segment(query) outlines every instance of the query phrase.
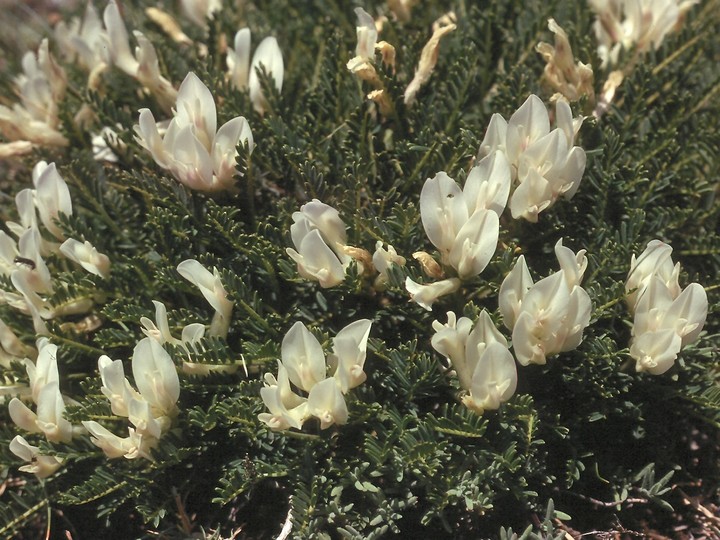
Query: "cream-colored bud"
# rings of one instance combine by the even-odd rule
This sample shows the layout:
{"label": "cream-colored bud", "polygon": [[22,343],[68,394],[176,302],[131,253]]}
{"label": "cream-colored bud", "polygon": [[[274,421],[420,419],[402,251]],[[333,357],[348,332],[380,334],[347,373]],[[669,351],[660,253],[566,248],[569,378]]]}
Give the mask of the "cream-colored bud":
{"label": "cream-colored bud", "polygon": [[145,12],[149,19],[155,23],[175,42],[183,44],[192,44],[192,40],[183,32],[178,23],[170,14],[156,7],[147,7]]}
{"label": "cream-colored bud", "polygon": [[394,46],[389,43],[385,41],[379,41],[375,46],[375,50],[381,53],[383,63],[388,66],[392,69],[393,75],[395,72],[395,68],[396,50]]}
{"label": "cream-colored bud", "polygon": [[615,96],[617,90],[624,80],[624,73],[620,70],[616,70],[611,72],[603,86],[599,101],[593,113],[596,118],[600,118],[609,108]]}
{"label": "cream-colored bud", "polygon": [[444,278],[444,273],[439,263],[429,254],[423,251],[414,252],[412,257],[420,263],[422,269],[426,276],[437,279],[441,279]]}
{"label": "cream-colored bud", "polygon": [[391,116],[393,112],[393,103],[385,89],[377,89],[379,90],[374,90],[367,95],[367,98],[375,102],[378,106],[381,115],[386,118]]}
{"label": "cream-colored bud", "polygon": [[382,84],[373,65],[365,58],[357,56],[348,61],[347,66],[348,70],[362,80],[370,83],[374,88],[382,88]]}
{"label": "cream-colored bud", "polygon": [[343,245],[340,250],[359,263],[363,274],[368,275],[375,273],[375,269],[372,260],[372,255],[365,249],[347,245]]}

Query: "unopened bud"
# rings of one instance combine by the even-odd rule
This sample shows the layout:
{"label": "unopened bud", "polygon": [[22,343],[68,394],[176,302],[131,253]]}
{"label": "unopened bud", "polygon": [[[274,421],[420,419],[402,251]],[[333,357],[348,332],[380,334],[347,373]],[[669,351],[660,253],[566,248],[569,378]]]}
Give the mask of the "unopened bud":
{"label": "unopened bud", "polygon": [[394,46],[389,43],[385,41],[379,41],[375,46],[375,50],[381,53],[383,63],[392,69],[393,75],[395,72],[395,65],[396,51]]}
{"label": "unopened bud", "polygon": [[386,118],[392,115],[393,109],[393,104],[387,93],[383,88],[379,90],[375,90],[371,92],[367,95],[367,98],[375,102],[378,106],[381,115]]}
{"label": "unopened bud", "polygon": [[191,44],[192,40],[182,31],[178,23],[171,15],[166,12],[154,7],[148,7],[145,11],[149,19],[155,23],[173,40],[178,43],[187,44]]}
{"label": "unopened bud", "polygon": [[359,263],[363,274],[368,275],[372,274],[376,271],[372,262],[372,255],[365,249],[347,245],[343,245],[341,248],[342,252],[349,256],[354,260]]}
{"label": "unopened bud", "polygon": [[414,253],[413,254],[413,258],[417,260],[420,264],[424,273],[429,277],[439,279],[444,278],[444,273],[439,263],[429,254],[423,251],[419,251]]}

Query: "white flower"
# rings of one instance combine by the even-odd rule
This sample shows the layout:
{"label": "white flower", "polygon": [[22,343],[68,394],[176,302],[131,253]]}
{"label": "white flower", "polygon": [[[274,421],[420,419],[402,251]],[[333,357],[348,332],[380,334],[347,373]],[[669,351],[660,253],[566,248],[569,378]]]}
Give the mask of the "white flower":
{"label": "white flower", "polygon": [[273,79],[277,92],[280,93],[282,89],[284,74],[284,65],[281,51],[275,37],[269,36],[263,39],[256,50],[251,63],[248,83],[250,98],[256,111],[262,115],[267,108],[268,104],[263,92],[258,73],[261,68],[265,70],[266,74]]}
{"label": "white flower", "polygon": [[313,198],[313,201],[302,206],[299,212],[294,212],[292,216],[294,222],[291,228],[291,236],[295,249],[287,248],[286,253],[298,264],[298,271],[302,277],[319,282],[321,286],[325,288],[337,285],[343,281],[345,276],[345,267],[350,263],[351,259],[344,250],[346,239],[345,225],[340,218],[337,210]]}
{"label": "white flower", "polygon": [[383,248],[383,241],[376,241],[376,249],[372,257],[372,264],[379,273],[374,283],[374,287],[379,290],[383,288],[387,284],[388,278],[388,271],[391,265],[395,264],[399,266],[404,266],[407,260],[398,254],[393,246],[388,244],[387,249]]}
{"label": "white flower", "polygon": [[514,328],[517,318],[521,311],[522,302],[527,292],[533,285],[533,281],[523,255],[520,255],[516,263],[513,268],[503,281],[500,286],[498,298],[500,311],[503,317],[504,324],[510,331]]}
{"label": "white flower", "polygon": [[328,358],[328,362],[336,367],[334,376],[342,392],[345,393],[363,383],[367,377],[363,370],[367,352],[367,343],[372,323],[369,319],[361,319],[350,324],[338,332],[333,341],[333,354]]}
{"label": "white flower", "polygon": [[326,368],[325,357],[321,345],[317,340],[301,322],[296,322],[283,339],[282,346],[282,362],[287,371],[290,382],[302,390],[309,392],[314,385],[326,378]]}
{"label": "white flower", "polygon": [[161,345],[165,343],[178,344],[178,340],[171,335],[167,315],[167,310],[164,304],[161,302],[153,300],[153,304],[155,307],[155,319],[156,323],[146,317],[140,317],[140,324],[144,327],[142,330],[145,335],[155,340]]}
{"label": "white flower", "polygon": [[124,438],[117,436],[95,421],[83,421],[82,424],[92,436],[90,441],[103,450],[107,457],[111,459],[122,457],[129,459],[134,459],[141,457],[152,461],[150,453],[151,449],[155,447],[157,443],[157,439],[149,436],[143,436],[138,433],[132,428],[128,428],[129,436]]}
{"label": "white flower", "polygon": [[589,324],[591,312],[591,301],[586,291],[579,286],[587,263],[582,249],[577,255],[562,245],[562,239],[555,246],[556,255],[561,264],[561,270],[533,284],[522,256],[513,270],[506,278],[501,286],[499,302],[505,325],[512,330],[513,346],[517,360],[523,366],[531,363],[545,364],[548,356],[576,348],[581,343],[583,331]]}
{"label": "white flower", "polygon": [[406,290],[410,293],[411,300],[417,303],[428,311],[432,311],[432,305],[438,298],[452,293],[458,290],[461,284],[461,280],[457,278],[451,278],[424,285],[416,283],[408,276],[405,283]]}
{"label": "white flower", "polygon": [[236,117],[217,129],[216,107],[212,94],[193,72],[187,74],[178,92],[175,114],[162,138],[152,112],[148,109],[140,109],[139,124],[135,128],[138,143],[149,151],[157,164],[172,173],[175,178],[189,188],[208,192],[235,191],[235,159],[238,154],[236,148],[241,141],[247,144],[251,153],[254,146],[251,132],[245,117]]}
{"label": "white flower", "polygon": [[673,299],[677,297],[681,291],[679,283],[680,263],[673,265],[671,257],[672,247],[659,240],[653,240],[648,243],[646,248],[640,256],[636,258],[634,254],[632,256],[630,270],[625,284],[626,300],[631,313],[635,313],[635,306],[640,295],[654,277],[659,278],[665,284]]}
{"label": "white flower", "polygon": [[18,457],[29,464],[18,468],[22,471],[34,474],[41,479],[46,478],[53,474],[62,464],[62,460],[53,456],[48,456],[40,454],[40,448],[29,444],[23,437],[18,435],[14,437],[9,446],[10,451]]}
{"label": "white flower", "polygon": [[373,17],[362,8],[358,7],[354,10],[359,22],[356,27],[357,43],[355,54],[359,57],[370,60],[374,59],[375,47],[378,38],[378,34]]}
{"label": "white flower", "polygon": [[221,281],[219,272],[215,267],[212,273],[194,259],[189,259],[180,263],[177,268],[180,275],[198,287],[203,296],[215,310],[215,314],[211,323],[208,335],[213,336],[225,337],[228,331],[234,303],[227,298],[227,293]]}
{"label": "white flower", "polygon": [[270,412],[258,414],[258,419],[272,429],[281,430],[292,428],[301,429],[307,414],[307,398],[300,397],[291,390],[290,383],[287,372],[282,362],[278,361],[278,375],[277,379],[271,374],[265,374],[265,385],[260,391],[262,400]]}
{"label": "white flower", "polygon": [[180,6],[182,11],[193,23],[202,28],[207,28],[207,19],[217,12],[221,10],[222,6],[222,0],[180,0]]}
{"label": "white flower", "polygon": [[83,243],[71,238],[65,241],[60,247],[60,252],[69,259],[81,265],[88,272],[106,279],[109,277],[110,269],[110,261],[107,255],[98,252],[96,248],[87,240]]}
{"label": "white flower", "polygon": [[284,64],[281,51],[275,37],[269,36],[261,40],[250,62],[251,34],[249,28],[243,28],[236,33],[234,41],[234,48],[228,49],[227,60],[230,81],[236,89],[249,89],[250,98],[256,111],[263,115],[268,105],[257,73],[262,67],[268,77],[272,78],[277,92],[281,93],[284,77]]}
{"label": "white flower", "polygon": [[431,339],[431,345],[437,352],[448,358],[456,370],[463,386],[465,387],[469,386],[470,379],[466,367],[466,344],[473,325],[472,321],[466,317],[462,317],[458,320],[454,312],[447,312],[448,323],[443,324],[438,321],[433,321],[432,326],[435,332]]}
{"label": "white flower", "polygon": [[512,177],[516,187],[510,198],[510,210],[515,219],[522,217],[536,223],[539,213],[552,205],[561,196],[570,200],[578,188],[585,168],[586,156],[582,148],[573,145],[575,136],[583,119],[573,119],[571,109],[565,101],[559,99],[556,104],[556,129],[550,130],[548,113],[542,101],[532,94],[507,122],[498,114],[493,115],[481,145],[478,157],[486,156],[497,151],[505,152],[512,171]]}
{"label": "white flower", "polygon": [[40,390],[49,384],[54,383],[59,383],[59,375],[57,363],[57,354],[58,346],[49,342],[48,338],[39,338],[36,342],[38,353],[35,363],[26,358],[24,362],[28,376],[32,396],[34,403],[38,402]]}
{"label": "white flower", "polygon": [[92,2],[88,2],[82,20],[76,17],[71,20],[69,24],[61,20],[56,26],[54,31],[55,37],[66,60],[71,61],[76,61],[91,73],[90,81],[111,62],[108,46],[109,37],[102,25],[102,21]]}
{"label": "white flower", "polygon": [[[490,183],[500,183],[499,191],[503,189],[501,184],[505,179],[509,185],[509,174],[507,168],[487,166],[489,161],[472,170],[467,196],[454,181],[442,171],[425,182],[420,197],[420,209],[423,226],[428,237],[441,253],[442,262],[456,269],[460,278],[469,278],[480,274],[492,257],[496,249],[499,235],[499,217],[495,210],[500,205],[493,198],[486,200],[486,194],[496,198],[495,188]],[[501,178],[493,181],[485,175],[495,173]],[[494,163],[502,164],[502,158],[492,159]]]}
{"label": "white flower", "polygon": [[71,442],[73,433],[71,423],[64,418],[65,405],[57,382],[50,382],[40,389],[37,399],[37,414],[28,408],[24,403],[17,398],[13,398],[10,402],[8,408],[11,419],[18,427],[32,433],[43,433],[49,442]]}
{"label": "white flower", "polygon": [[681,290],[678,283],[679,264],[673,265],[670,255],[672,250],[667,244],[654,240],[649,243],[645,251],[638,258],[632,257],[631,268],[626,285],[626,291],[636,291],[628,299],[630,310],[634,315],[630,348],[630,356],[636,360],[636,370],[658,375],[664,373],[673,365],[677,355],[683,347],[697,340],[707,318],[708,304],[707,295],[703,287],[696,282]]}
{"label": "white flower", "polygon": [[233,48],[228,48],[227,53],[226,62],[228,70],[228,74],[231,82],[234,87],[241,90],[247,88],[250,71],[251,32],[249,28],[242,28],[235,34]]}
{"label": "white flower", "polygon": [[[56,146],[64,146],[69,143],[59,130],[60,120],[58,114],[58,104],[64,98],[67,80],[64,70],[57,64],[49,52],[47,39],[43,39],[36,54],[27,51],[22,60],[23,74],[19,75],[15,80],[21,103],[10,108],[0,104],[0,131],[9,141],[25,141],[39,145]],[[27,145],[21,145],[15,149],[25,152]]]}
{"label": "white flower", "polygon": [[487,345],[477,359],[473,372],[468,394],[462,398],[463,404],[481,415],[485,410],[494,410],[499,408],[501,403],[508,401],[515,392],[517,384],[517,373],[514,359],[506,346],[496,342]]}
{"label": "white flower", "polygon": [[33,167],[34,200],[41,222],[49,232],[59,240],[64,240],[64,235],[56,223],[61,213],[68,216],[73,215],[72,202],[68,186],[57,170],[55,163],[48,164],[42,160]]}
{"label": "white flower", "polygon": [[333,377],[330,377],[314,385],[309,394],[307,403],[308,413],[318,418],[321,422],[320,429],[325,429],[334,424],[341,425],[347,423],[348,415],[348,411],[347,406],[339,385]]}
{"label": "white flower", "polygon": [[511,170],[505,154],[500,152],[495,152],[480,160],[468,173],[463,190],[463,198],[467,207],[469,216],[481,209],[491,210],[499,216],[504,212],[511,188]]}
{"label": "white flower", "polygon": [[[278,362],[278,378],[266,373],[264,386],[261,390],[261,396],[270,413],[260,413],[258,419],[273,430],[283,430],[292,427],[300,430],[305,420],[314,415],[320,420],[322,430],[333,424],[343,424],[347,422],[348,412],[343,394],[362,383],[367,378],[363,370],[367,348],[367,341],[371,325],[370,320],[360,320],[352,323],[341,330],[333,340],[333,354],[326,359],[321,345],[301,322],[296,322],[283,339],[281,350],[282,360]],[[308,396],[304,398],[293,391],[290,383]],[[328,367],[328,362],[333,375],[327,377]]]}
{"label": "white flower", "polygon": [[681,22],[685,12],[698,2],[695,0],[590,0],[589,4],[597,16],[594,26],[595,33],[599,43],[598,54],[602,60],[603,68],[609,64],[616,64],[621,50],[629,50],[634,47],[639,53],[658,48],[667,34],[675,30]]}
{"label": "white flower", "polygon": [[433,348],[449,360],[456,371],[461,387],[468,392],[461,400],[469,408],[480,414],[487,410],[498,409],[501,403],[506,401],[514,394],[517,383],[517,373],[514,360],[508,349],[506,340],[493,324],[487,312],[483,310],[475,325],[467,318],[463,317],[457,320],[454,312],[448,312],[448,323],[444,325],[437,321],[432,322],[436,332],[431,341]]}
{"label": "white flower", "polygon": [[104,355],[98,359],[98,367],[102,382],[101,392],[110,401],[112,413],[119,416],[128,417],[129,414],[128,409],[129,403],[134,399],[141,399],[140,395],[130,384],[125,377],[123,364],[121,360],[111,360],[108,356]]}
{"label": "white flower", "polygon": [[69,442],[73,435],[72,426],[69,421],[64,418],[65,404],[59,389],[59,377],[57,365],[57,346],[50,343],[45,337],[37,340],[38,356],[36,363],[26,359],[25,364],[28,375],[31,395],[32,399],[37,406],[37,413],[33,411],[17,398],[13,398],[9,404],[9,413],[14,423],[20,428],[33,433],[43,433],[49,442]]}
{"label": "white flower", "polygon": [[345,268],[336,255],[323,240],[319,230],[314,229],[305,236],[297,247],[299,251],[291,248],[286,249],[287,254],[297,263],[299,274],[306,279],[318,281],[322,288],[333,287],[343,282],[345,275]]}
{"label": "white flower", "polygon": [[180,391],[179,380],[176,368],[170,356],[157,341],[149,338],[144,338],[134,347],[132,362],[132,370],[135,383],[141,396],[153,409],[153,414],[155,418],[162,416],[173,416],[177,408],[176,403],[179,397]]}
{"label": "white flower", "polygon": [[545,81],[555,90],[570,101],[577,101],[584,96],[588,96],[591,102],[594,102],[593,73],[591,66],[578,61],[576,64],[566,32],[557,23],[554,19],[550,18],[548,22],[548,27],[555,35],[555,46],[542,42],[536,46],[536,51],[541,54],[546,63],[543,76]]}
{"label": "white flower", "polygon": [[294,224],[291,227],[291,235],[294,243],[297,245],[302,238],[312,229],[318,229],[327,245],[339,254],[342,254],[340,247],[346,243],[346,226],[339,216],[339,212],[334,208],[314,198],[311,202],[305,204],[301,207],[299,212],[294,212],[292,216]]}
{"label": "white flower", "polygon": [[138,43],[133,56],[130,49],[128,33],[117,6],[115,0],[111,0],[105,9],[103,18],[106,26],[109,43],[110,55],[113,64],[129,76],[134,78],[154,96],[163,109],[169,111],[174,103],[177,96],[177,92],[169,81],[162,76],[159,71],[159,63],[156,52],[151,42],[139,31],[132,32]]}

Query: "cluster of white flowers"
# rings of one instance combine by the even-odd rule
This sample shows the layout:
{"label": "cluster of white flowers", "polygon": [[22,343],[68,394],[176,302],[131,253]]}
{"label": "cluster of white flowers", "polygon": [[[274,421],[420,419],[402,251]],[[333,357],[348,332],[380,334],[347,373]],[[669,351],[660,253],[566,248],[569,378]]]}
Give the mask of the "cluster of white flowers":
{"label": "cluster of white flowers", "polygon": [[254,144],[250,128],[245,118],[241,116],[233,118],[218,129],[216,107],[212,94],[193,72],[187,75],[178,92],[175,113],[162,137],[150,109],[140,109],[139,124],[135,128],[138,143],[149,151],[157,164],[164,169],[169,170],[177,180],[192,189],[209,192],[235,191],[235,159],[237,155],[237,145],[241,140],[252,151]]}
{"label": "cluster of white flowers", "polygon": [[7,139],[14,142],[0,144],[0,157],[28,153],[35,144],[50,146],[64,146],[69,143],[59,130],[60,120],[58,114],[58,106],[65,94],[67,82],[65,72],[54,60],[48,49],[48,39],[43,39],[37,53],[27,52],[22,59],[23,74],[16,77],[15,82],[21,102],[11,108],[0,104],[0,132]]}
{"label": "cluster of white flowers", "polygon": [[582,123],[582,117],[573,119],[571,109],[565,101],[559,99],[556,104],[555,117],[556,128],[551,130],[547,109],[540,98],[532,94],[507,122],[500,114],[493,114],[478,154],[479,158],[498,152],[504,153],[511,167],[513,181],[515,188],[510,198],[509,207],[514,218],[522,218],[537,223],[539,213],[550,207],[561,196],[568,200],[573,197],[579,186],[586,165],[586,154],[582,148],[574,145],[575,137]]}
{"label": "cluster of white flowers", "polygon": [[310,203],[305,204],[301,207],[299,212],[294,212],[292,216],[291,236],[295,249],[287,248],[286,253],[298,264],[298,271],[302,277],[319,282],[323,288],[336,286],[344,280],[346,266],[351,262],[351,257],[345,253],[344,249],[347,241],[346,228],[337,210],[314,198]]}
{"label": "cluster of white flowers", "polygon": [[597,49],[604,66],[616,64],[621,50],[629,50],[634,47],[637,52],[641,53],[658,48],[667,34],[672,32],[681,24],[684,14],[699,0],[589,0],[589,5],[597,14],[594,29],[599,44]]}
{"label": "cluster of white flowers", "polygon": [[59,21],[54,30],[54,35],[64,59],[69,62],[76,62],[89,72],[88,87],[96,89],[99,75],[108,68],[111,62],[108,33],[103,26],[102,21],[92,2],[88,2],[82,19],[74,17],[68,24],[63,20]]}
{"label": "cluster of white flowers", "polygon": [[708,302],[704,288],[699,283],[692,283],[682,290],[678,281],[680,270],[679,262],[674,266],[671,257],[672,247],[658,240],[649,242],[644,252],[638,257],[632,256],[631,267],[626,283],[627,300],[630,311],[634,316],[630,349],[630,355],[636,362],[636,371],[645,371],[657,375],[666,372],[674,363],[680,350],[697,339],[704,325],[707,316]]}
{"label": "cluster of white flowers", "polygon": [[170,429],[173,419],[177,414],[177,402],[180,392],[179,378],[174,364],[170,356],[155,339],[143,338],[134,348],[132,362],[132,371],[137,390],[132,387],[125,377],[122,360],[112,360],[104,355],[99,358],[98,365],[103,385],[101,391],[110,401],[112,413],[118,416],[127,418],[133,427],[128,427],[128,437],[119,437],[95,421],[82,421],[83,425],[92,436],[91,440],[110,458],[124,457],[131,460],[140,457],[152,460],[150,452],[157,444],[160,437]]}
{"label": "cluster of white flowers", "polygon": [[[485,268],[495,252],[499,236],[499,218],[505,208],[510,189],[510,168],[503,153],[494,153],[481,160],[469,173],[463,189],[443,171],[426,181],[420,194],[420,207],[422,223],[427,236],[439,251],[443,265],[452,267],[461,279],[467,279],[479,275]],[[433,303],[439,296],[456,291],[460,283],[455,277],[428,285],[420,285],[408,277],[405,286],[415,301],[429,311]],[[425,259],[425,264],[433,264],[428,255]],[[439,271],[435,271],[436,278],[443,274]]]}
{"label": "cluster of white flowers", "polygon": [[286,252],[297,264],[298,272],[303,278],[319,282],[321,287],[326,288],[337,286],[344,281],[347,268],[354,260],[358,267],[359,271],[368,275],[378,272],[374,284],[379,291],[387,284],[389,266],[394,265],[404,266],[405,258],[397,254],[393,246],[389,245],[385,249],[383,241],[377,241],[373,255],[363,249],[347,245],[346,227],[336,209],[314,198],[312,201],[301,206],[300,211],[292,214],[291,236],[295,249],[287,247]]}
{"label": "cluster of white flowers", "polygon": [[[499,307],[505,326],[512,331],[512,345],[518,362],[524,366],[531,363],[545,364],[548,356],[576,348],[581,342],[583,332],[590,322],[591,303],[588,294],[579,285],[587,264],[583,251],[574,253],[559,241],[554,248],[562,269],[534,284],[522,255],[501,285],[499,295]],[[507,340],[494,325],[487,312],[483,309],[474,327],[472,321],[464,316],[458,320],[454,312],[448,312],[448,321],[445,325],[436,320],[433,324],[435,333],[431,341],[433,348],[449,360],[457,375],[461,387],[465,392],[461,402],[481,415],[485,410],[497,409],[514,394],[517,383],[517,373],[513,357],[509,350]]]}
{"label": "cluster of white flowers", "polygon": [[556,243],[555,251],[561,270],[533,284],[524,256],[520,256],[513,269],[501,284],[499,295],[499,306],[505,326],[512,331],[513,350],[520,365],[545,364],[548,356],[574,349],[581,343],[583,332],[590,322],[591,302],[588,294],[580,285],[588,262],[583,249],[576,254],[562,244],[562,239]]}
{"label": "cluster of white flowers", "polygon": [[461,400],[467,407],[480,414],[487,410],[496,410],[515,393],[517,382],[517,372],[514,360],[509,350],[507,341],[494,325],[487,312],[483,310],[474,326],[470,319],[462,317],[458,320],[454,312],[447,312],[448,323],[443,324],[438,321],[433,322],[434,334],[431,341],[433,348],[449,360],[457,375],[461,388],[468,393]]}
{"label": "cluster of white flowers", "polygon": [[[357,40],[355,56],[348,61],[347,66],[348,70],[363,81],[369,82],[375,88],[366,97],[376,102],[382,115],[388,117],[394,106],[392,100],[379,77],[374,66],[375,51],[380,52],[384,63],[395,70],[395,47],[385,41],[378,42],[379,29],[382,25],[380,21],[376,22],[371,15],[361,8],[355,8],[355,12],[358,18],[358,23],[356,28]],[[404,103],[409,106],[413,104],[420,89],[429,79],[438,61],[440,41],[445,36],[456,29],[453,19],[442,17],[433,26],[433,34],[423,48],[413,79],[408,85],[404,93]],[[409,16],[409,6],[402,6],[397,2],[395,8]]]}
{"label": "cluster of white flowers", "polygon": [[[333,353],[326,358],[320,343],[301,322],[296,322],[283,339],[277,377],[270,374],[265,374],[265,385],[261,390],[261,396],[270,413],[261,413],[258,418],[272,429],[281,430],[292,428],[301,429],[307,419],[315,417],[319,420],[321,429],[325,429],[334,424],[346,424],[349,412],[343,395],[366,380],[364,367],[367,351],[367,342],[372,322],[363,318],[352,323],[340,331],[333,340]],[[301,396],[292,389],[291,385],[308,396]]]}
{"label": "cluster of white flowers", "polygon": [[261,40],[250,62],[251,38],[251,32],[249,28],[243,28],[236,33],[233,48],[228,49],[226,59],[230,81],[234,87],[241,90],[247,88],[254,108],[258,113],[263,114],[267,107],[267,101],[264,95],[258,74],[259,69],[264,69],[266,74],[273,79],[277,92],[281,93],[284,76],[284,64],[281,51],[275,37],[269,36]]}
{"label": "cluster of white flowers", "polygon": [[[42,433],[49,442],[58,442],[67,443],[71,441],[76,430],[64,416],[66,398],[61,394],[59,385],[60,381],[57,363],[57,346],[51,343],[45,338],[39,338],[37,342],[38,355],[35,364],[27,357],[24,361],[29,380],[30,397],[35,404],[37,412],[33,412],[25,403],[16,397],[11,400],[8,406],[10,417],[18,427],[30,433]],[[10,450],[17,456],[29,463],[19,469],[35,474],[40,478],[45,478],[57,470],[62,464],[61,460],[53,456],[42,455],[39,448],[30,444],[21,436],[16,436],[10,444]]]}
{"label": "cluster of white flowers", "polygon": [[[57,221],[61,214],[72,215],[72,202],[67,184],[58,172],[54,163],[48,164],[43,161],[36,164],[32,173],[34,187],[21,190],[15,198],[20,222],[6,222],[7,229],[17,237],[17,241],[4,231],[0,231],[0,272],[10,279],[16,291],[0,290],[0,301],[32,317],[36,332],[41,335],[47,332],[44,321],[62,315],[87,313],[94,303],[91,298],[82,298],[59,306],[51,306],[43,296],[53,294],[59,285],[54,283],[44,258],[51,254],[59,254],[81,265],[86,271],[104,278],[109,276],[110,262],[107,256],[98,252],[88,241],[80,242],[72,238],[65,239]],[[44,238],[40,225],[58,240],[64,240],[62,245]]]}
{"label": "cluster of white flowers", "polygon": [[153,45],[140,31],[135,30],[133,34],[138,44],[133,54],[130,48],[128,33],[115,1],[111,0],[104,11],[104,19],[108,39],[110,58],[114,65],[129,76],[137,80],[140,85],[154,96],[164,110],[169,111],[177,98],[177,92],[171,83],[160,74],[157,54]]}

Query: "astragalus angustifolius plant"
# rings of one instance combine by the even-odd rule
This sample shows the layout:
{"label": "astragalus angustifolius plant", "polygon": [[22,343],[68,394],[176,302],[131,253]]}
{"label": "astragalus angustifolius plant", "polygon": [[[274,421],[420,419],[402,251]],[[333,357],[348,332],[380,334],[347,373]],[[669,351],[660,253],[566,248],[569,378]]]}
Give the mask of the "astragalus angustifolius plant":
{"label": "astragalus angustifolius plant", "polygon": [[718,305],[720,285],[720,2],[672,0],[429,2],[219,1],[146,2],[99,0],[70,12],[43,12],[23,26],[14,7],[4,16],[0,100],[0,185],[3,192],[0,247],[0,536],[21,538],[577,538],[583,535],[717,537],[720,389]]}

